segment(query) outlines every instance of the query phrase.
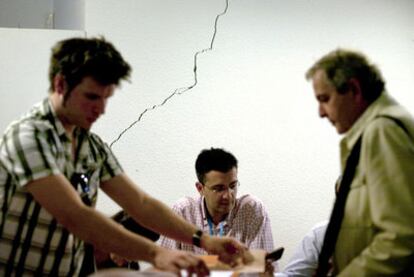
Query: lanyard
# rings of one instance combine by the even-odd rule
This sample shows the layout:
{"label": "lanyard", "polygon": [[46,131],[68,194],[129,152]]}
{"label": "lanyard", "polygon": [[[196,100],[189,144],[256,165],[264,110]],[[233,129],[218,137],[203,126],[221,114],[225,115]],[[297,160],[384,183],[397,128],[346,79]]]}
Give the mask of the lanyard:
{"label": "lanyard", "polygon": [[[214,229],[213,224],[210,218],[207,217],[207,220],[208,222],[210,235],[212,236],[214,235],[214,231],[213,231]],[[220,222],[219,225],[219,236],[222,237],[223,237],[224,233],[224,222]]]}

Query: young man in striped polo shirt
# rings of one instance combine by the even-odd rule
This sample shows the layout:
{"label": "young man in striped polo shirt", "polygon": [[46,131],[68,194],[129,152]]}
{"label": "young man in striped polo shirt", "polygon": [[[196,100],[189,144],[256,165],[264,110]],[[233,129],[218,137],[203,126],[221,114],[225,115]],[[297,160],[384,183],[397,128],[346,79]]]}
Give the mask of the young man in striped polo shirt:
{"label": "young man in striped polo shirt", "polygon": [[137,221],[159,233],[189,243],[193,242],[210,252],[221,254],[222,259],[229,261],[235,258],[234,252],[241,254],[247,253],[242,245],[233,239],[219,239],[202,233],[194,226],[177,216],[166,206],[139,189],[125,174],[109,147],[96,135],[89,131],[94,122],[104,113],[106,104],[120,81],[129,78],[131,69],[113,45],[102,38],[93,39],[75,38],[58,42],[53,48],[49,73],[50,95],[41,103],[37,105],[25,116],[8,127],[0,142],[0,276],[42,275],[63,276],[77,276],[84,256],[83,240],[97,247],[131,260],[143,260],[151,263],[159,269],[178,273],[182,269],[187,269],[203,275],[208,271],[200,259],[189,253],[167,250],[140,236],[130,232],[95,210],[94,205],[99,187],[113,199]]}

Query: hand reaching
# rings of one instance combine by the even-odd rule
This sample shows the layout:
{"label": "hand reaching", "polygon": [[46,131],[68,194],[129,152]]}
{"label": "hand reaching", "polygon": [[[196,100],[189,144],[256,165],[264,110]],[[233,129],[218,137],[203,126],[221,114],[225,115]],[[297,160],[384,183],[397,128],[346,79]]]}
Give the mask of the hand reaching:
{"label": "hand reaching", "polygon": [[248,248],[236,240],[232,238],[228,237],[218,238],[220,237],[215,237],[204,235],[203,237],[204,247],[207,252],[218,255],[220,260],[221,261],[233,267],[241,262],[245,264],[250,262],[254,259]]}
{"label": "hand reaching", "polygon": [[181,270],[186,270],[188,275],[186,276],[193,276],[190,274],[194,274],[201,277],[209,275],[209,271],[205,263],[200,258],[189,252],[173,250],[166,249],[160,247],[157,251],[153,262],[154,266],[158,269],[175,273],[179,275]]}
{"label": "hand reaching", "polygon": [[128,262],[128,260],[124,258],[113,253],[110,253],[110,258],[117,266],[121,267],[125,266]]}

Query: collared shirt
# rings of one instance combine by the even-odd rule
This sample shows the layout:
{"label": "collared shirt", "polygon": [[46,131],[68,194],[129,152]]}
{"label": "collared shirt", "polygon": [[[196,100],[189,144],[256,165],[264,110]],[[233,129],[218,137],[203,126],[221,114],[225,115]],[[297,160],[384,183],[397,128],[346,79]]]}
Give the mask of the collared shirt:
{"label": "collared shirt", "polygon": [[384,92],[380,97],[369,106],[343,138],[340,143],[342,172],[348,155],[359,137],[362,133],[362,142],[359,163],[350,190],[345,208],[345,212],[335,250],[334,257],[334,268],[339,272],[339,276],[367,276],[394,275],[414,268],[414,121],[411,115]]}
{"label": "collared shirt", "polygon": [[305,236],[297,248],[286,266],[283,271],[284,272],[274,274],[275,277],[305,277],[312,276],[317,268],[319,255],[321,251],[326,230],[328,221],[324,221],[315,225]]}
{"label": "collared shirt", "polygon": [[48,176],[62,174],[69,180],[75,173],[84,174],[88,179],[87,187],[79,185],[75,187],[80,195],[89,199],[91,206],[95,205],[98,187],[101,182],[121,173],[122,169],[109,148],[98,136],[78,128],[74,131],[77,140],[76,161],[72,154],[72,144],[70,138],[66,135],[64,127],[55,114],[49,100],[45,99],[42,103],[38,104],[25,116],[8,127],[0,142],[0,275],[46,275],[59,276],[76,275],[83,258],[83,243],[71,234],[50,215],[45,209],[41,207],[25,189],[25,185],[34,180]]}
{"label": "collared shirt", "polygon": [[[218,224],[213,226],[213,235],[219,235],[221,226],[223,229],[223,235],[233,237],[246,245],[249,249],[263,249],[269,252],[273,250],[273,239],[269,217],[262,202],[256,198],[250,195],[244,195],[236,199],[234,207],[226,218]],[[204,198],[200,196],[196,198],[190,197],[185,197],[179,200],[173,207],[173,211],[180,215],[185,219],[198,227],[205,233],[210,234],[210,229],[205,211]],[[162,236],[159,241],[162,246],[167,248],[184,250],[193,252],[199,254],[207,254],[203,249],[187,244],[175,241],[171,239]]]}

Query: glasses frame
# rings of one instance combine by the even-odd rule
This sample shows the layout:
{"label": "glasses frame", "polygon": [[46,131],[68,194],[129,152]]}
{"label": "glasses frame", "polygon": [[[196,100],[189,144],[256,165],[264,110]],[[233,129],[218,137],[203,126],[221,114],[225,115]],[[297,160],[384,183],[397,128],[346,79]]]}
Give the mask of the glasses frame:
{"label": "glasses frame", "polygon": [[90,179],[88,175],[84,173],[78,173],[74,172],[72,176],[70,181],[75,190],[79,190],[78,189],[79,186],[81,188],[81,192],[80,196],[82,200],[85,205],[90,206],[92,205],[92,200],[90,199],[89,192],[90,192],[89,181]]}
{"label": "glasses frame", "polygon": [[233,188],[229,186],[222,186],[226,188],[219,189],[217,188],[212,188],[208,186],[203,183],[200,184],[202,184],[204,188],[206,188],[216,194],[221,194],[225,192],[226,191],[231,191],[229,192],[233,193],[237,192],[238,187],[240,187],[240,181],[237,180],[234,184],[235,184]]}

